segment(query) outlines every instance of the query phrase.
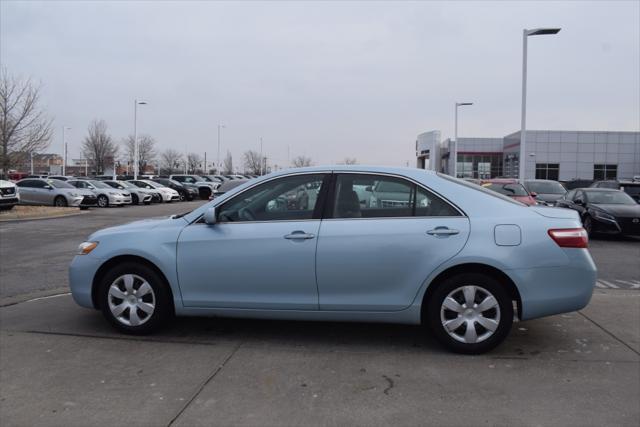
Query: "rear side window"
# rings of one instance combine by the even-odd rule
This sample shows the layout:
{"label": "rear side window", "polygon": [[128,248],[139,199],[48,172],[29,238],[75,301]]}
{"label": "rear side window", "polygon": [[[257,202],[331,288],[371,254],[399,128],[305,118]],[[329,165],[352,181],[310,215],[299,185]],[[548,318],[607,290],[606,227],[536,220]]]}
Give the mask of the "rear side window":
{"label": "rear side window", "polygon": [[460,216],[459,212],[448,203],[431,192],[407,180],[395,177],[370,174],[338,174],[334,193],[332,218],[380,218],[421,216],[425,217],[440,216]]}

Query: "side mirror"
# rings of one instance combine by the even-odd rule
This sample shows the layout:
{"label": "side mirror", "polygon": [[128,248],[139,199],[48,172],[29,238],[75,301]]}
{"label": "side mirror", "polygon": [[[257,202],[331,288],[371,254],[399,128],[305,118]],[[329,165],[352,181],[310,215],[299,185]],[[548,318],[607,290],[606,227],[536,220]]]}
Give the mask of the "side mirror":
{"label": "side mirror", "polygon": [[584,201],[581,199],[575,199],[574,202],[574,204],[579,205],[584,205]]}
{"label": "side mirror", "polygon": [[532,192],[530,193],[531,197],[535,197],[534,198],[538,196],[539,195],[535,192]]}
{"label": "side mirror", "polygon": [[214,225],[216,222],[216,212],[215,207],[211,207],[206,210],[204,214],[204,222],[208,225]]}
{"label": "side mirror", "polygon": [[52,190],[53,188],[53,187],[49,185],[45,185],[44,188],[48,190]]}
{"label": "side mirror", "polygon": [[373,187],[371,186],[366,186],[365,191],[370,192],[374,191],[373,190]]}

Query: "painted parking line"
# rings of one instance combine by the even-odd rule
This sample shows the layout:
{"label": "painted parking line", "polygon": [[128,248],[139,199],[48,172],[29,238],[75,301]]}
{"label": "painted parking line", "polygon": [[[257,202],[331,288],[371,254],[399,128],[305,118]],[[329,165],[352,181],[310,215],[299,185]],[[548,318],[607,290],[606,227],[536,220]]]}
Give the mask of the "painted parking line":
{"label": "painted parking line", "polygon": [[608,280],[598,279],[595,286],[601,289],[640,289],[640,281],[632,280],[617,280],[619,279],[612,280]]}

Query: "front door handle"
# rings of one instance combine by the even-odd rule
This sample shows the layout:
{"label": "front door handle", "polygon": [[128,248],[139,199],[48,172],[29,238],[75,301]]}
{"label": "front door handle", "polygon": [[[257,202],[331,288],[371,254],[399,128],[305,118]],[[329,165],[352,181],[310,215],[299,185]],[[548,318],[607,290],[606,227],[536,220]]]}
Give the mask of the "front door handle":
{"label": "front door handle", "polygon": [[316,236],[315,235],[310,233],[306,233],[302,231],[295,231],[291,233],[284,236],[285,239],[294,240],[301,240],[312,239]]}
{"label": "front door handle", "polygon": [[437,227],[433,229],[426,232],[427,234],[437,236],[446,236],[455,235],[459,234],[459,230],[454,229],[450,229],[447,227],[440,226],[442,227]]}

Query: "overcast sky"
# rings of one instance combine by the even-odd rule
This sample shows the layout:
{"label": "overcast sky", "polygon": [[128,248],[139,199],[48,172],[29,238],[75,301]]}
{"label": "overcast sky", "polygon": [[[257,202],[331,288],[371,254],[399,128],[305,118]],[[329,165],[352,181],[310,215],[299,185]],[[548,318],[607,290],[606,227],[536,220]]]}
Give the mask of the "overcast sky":
{"label": "overcast sky", "polygon": [[133,131],[133,101],[136,97],[150,102],[139,109],[138,129],[155,137],[161,150],[170,147],[203,153],[213,160],[217,149],[217,123],[224,122],[222,153],[230,149],[237,164],[244,150],[259,149],[259,136],[264,138],[264,150],[271,163],[286,165],[288,145],[292,156],[306,154],[317,164],[336,163],[347,157],[356,157],[360,163],[395,165],[415,164],[414,144],[417,133],[438,128],[445,138],[453,135],[454,101],[470,101],[476,104],[461,111],[459,136],[499,137],[520,129],[522,28],[562,26],[559,35],[529,38],[528,129],[587,130],[640,130],[640,2],[405,2],[235,2],[24,2],[0,1],[0,60],[10,73],[42,82],[44,106],[55,119],[56,132],[49,151],[62,152],[61,129],[64,124],[73,128],[68,134],[70,157],[77,157],[87,127],[93,119],[104,119],[117,142]]}

